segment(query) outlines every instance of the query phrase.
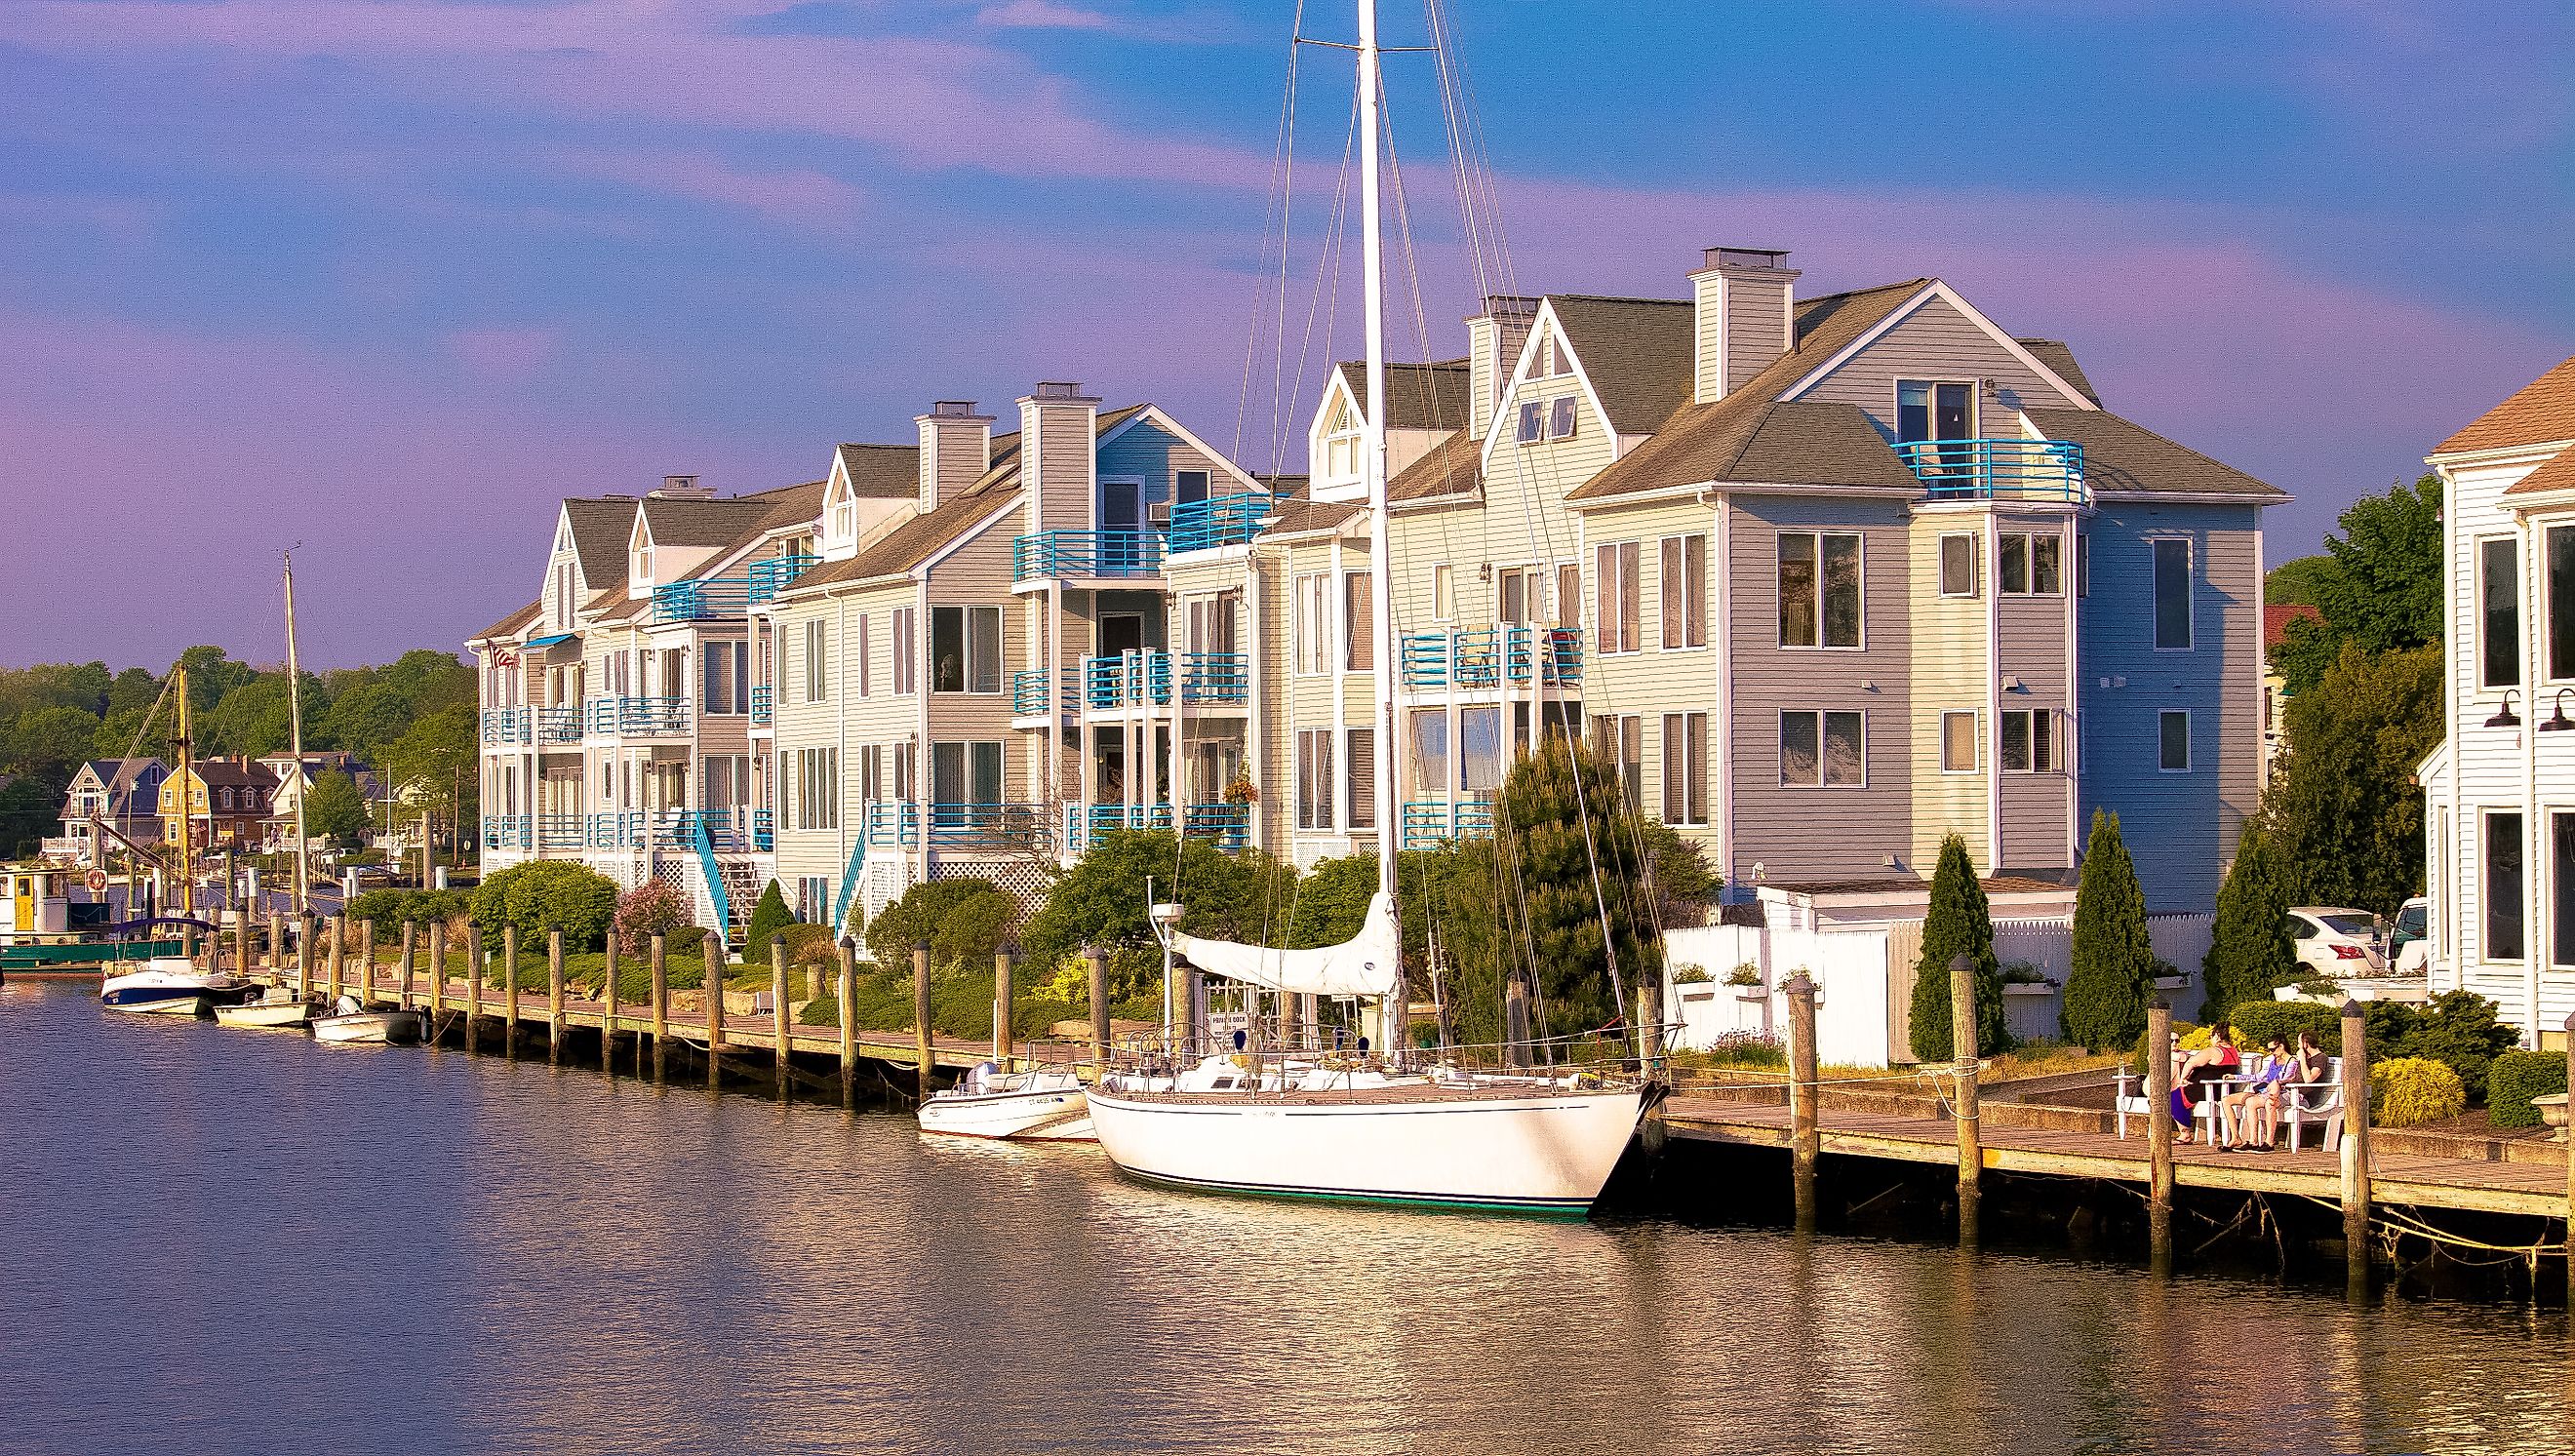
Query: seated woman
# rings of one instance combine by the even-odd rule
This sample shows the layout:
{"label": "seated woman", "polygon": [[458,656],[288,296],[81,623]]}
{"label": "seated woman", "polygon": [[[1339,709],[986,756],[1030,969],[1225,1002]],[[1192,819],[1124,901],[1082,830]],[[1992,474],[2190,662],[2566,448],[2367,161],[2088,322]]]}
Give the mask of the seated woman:
{"label": "seated woman", "polygon": [[2220,1104],[2220,1124],[2226,1146],[2238,1150],[2269,1149],[2274,1142],[2281,1088],[2293,1076],[2294,1064],[2283,1036],[2275,1034],[2268,1038],[2263,1059],[2237,1091],[2226,1094]]}
{"label": "seated woman", "polygon": [[2189,1144],[2195,1108],[2209,1096],[2209,1084],[2233,1074],[2240,1064],[2240,1054],[2235,1046],[2233,1027],[2222,1021],[2213,1026],[2210,1044],[2184,1056],[2178,1052],[2170,1110],[2179,1128],[2175,1141]]}
{"label": "seated woman", "polygon": [[[2282,1084],[2282,1097],[2297,1099],[2295,1105],[2304,1110],[2315,1110],[2329,1101],[2332,1094],[2329,1085],[2333,1069],[2313,1030],[2302,1030],[2297,1034],[2296,1045],[2289,1074]],[[2275,1100],[2273,1115],[2276,1123],[2278,1104]]]}

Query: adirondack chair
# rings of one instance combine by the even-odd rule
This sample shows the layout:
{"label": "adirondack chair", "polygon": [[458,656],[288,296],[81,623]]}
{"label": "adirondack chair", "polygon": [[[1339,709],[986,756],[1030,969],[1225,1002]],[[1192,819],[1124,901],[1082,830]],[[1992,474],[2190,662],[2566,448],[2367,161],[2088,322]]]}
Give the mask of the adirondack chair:
{"label": "adirondack chair", "polygon": [[[2343,1125],[2344,1106],[2341,1080],[2342,1058],[2332,1056],[2323,1082],[2284,1084],[2280,1118],[2293,1152],[2302,1150],[2304,1128],[2317,1126],[2322,1150],[2333,1151],[2338,1147]],[[2128,1116],[2169,1115],[2168,1109],[2156,1106],[2146,1094],[2144,1075],[2123,1065],[2115,1077],[2114,1098],[2118,1137],[2126,1139]],[[2224,1097],[2242,1089],[2251,1079],[2251,1073],[2242,1073],[2211,1083],[2210,1095],[2196,1106],[2195,1133],[2202,1145],[2213,1145],[2220,1120],[2219,1105]]]}
{"label": "adirondack chair", "polygon": [[[2147,1080],[2143,1072],[2131,1069],[2123,1063],[2115,1075],[2113,1107],[2116,1117],[2117,1134],[2122,1140],[2128,1136],[2128,1120],[2130,1116],[2170,1116],[2169,1108],[2154,1101],[2147,1093]],[[2218,1103],[2221,1093],[2213,1091],[2211,1096],[2195,1108],[2195,1134],[2203,1143],[2212,1141],[2214,1130],[2218,1124]]]}

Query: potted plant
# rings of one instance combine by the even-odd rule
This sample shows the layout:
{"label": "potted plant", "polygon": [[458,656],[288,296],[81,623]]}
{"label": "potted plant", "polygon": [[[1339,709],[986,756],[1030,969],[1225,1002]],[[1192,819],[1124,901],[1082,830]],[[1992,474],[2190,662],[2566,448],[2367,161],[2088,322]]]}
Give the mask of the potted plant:
{"label": "potted plant", "polygon": [[1260,795],[1247,770],[1239,770],[1237,774],[1224,788],[1221,796],[1226,803],[1241,806],[1249,806],[1259,802]]}
{"label": "potted plant", "polygon": [[2058,984],[2044,975],[2034,963],[2026,961],[2017,961],[2004,964],[1999,973],[2005,995],[2040,996],[2052,994],[2059,989]]}

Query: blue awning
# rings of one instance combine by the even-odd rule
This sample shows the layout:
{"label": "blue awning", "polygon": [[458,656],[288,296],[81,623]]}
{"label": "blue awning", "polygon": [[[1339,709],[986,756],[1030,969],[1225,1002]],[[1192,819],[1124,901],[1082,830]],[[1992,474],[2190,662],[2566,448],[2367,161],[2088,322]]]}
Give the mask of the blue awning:
{"label": "blue awning", "polygon": [[530,640],[524,646],[529,649],[543,649],[574,640],[577,635],[572,633],[562,633]]}

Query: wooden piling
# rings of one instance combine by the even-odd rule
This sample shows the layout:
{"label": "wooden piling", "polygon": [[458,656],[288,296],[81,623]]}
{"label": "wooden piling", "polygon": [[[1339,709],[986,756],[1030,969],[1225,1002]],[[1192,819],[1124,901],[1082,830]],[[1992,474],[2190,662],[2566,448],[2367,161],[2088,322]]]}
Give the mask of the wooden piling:
{"label": "wooden piling", "polygon": [[371,918],[359,920],[359,980],[358,999],[365,1004],[373,1004],[376,982],[376,946],[375,921]]}
{"label": "wooden piling", "polygon": [[548,995],[549,1061],[560,1062],[567,1029],[563,930],[558,926],[548,928]]}
{"label": "wooden piling", "polygon": [[775,1069],[779,1095],[786,1096],[792,1089],[792,1072],[791,1013],[786,940],[783,934],[774,934],[770,943],[774,1009]]}
{"label": "wooden piling", "polygon": [[2346,1257],[2347,1291],[2354,1298],[2367,1296],[2370,1249],[2370,1084],[2364,1012],[2358,1001],[2348,998],[2341,1009],[2343,1130],[2340,1151],[2341,1198]]}
{"label": "wooden piling", "polygon": [[520,1009],[519,976],[519,929],[514,923],[504,927],[503,1008],[505,1053],[514,1057],[519,1031]]}
{"label": "wooden piling", "polygon": [[180,933],[182,957],[193,963],[196,953],[196,931],[193,925],[181,927]]}
{"label": "wooden piling", "polygon": [[1817,1221],[1817,1175],[1820,1153],[1818,1063],[1815,986],[1802,970],[1791,977],[1782,988],[1788,1001],[1788,1049],[1792,1135],[1792,1192],[1797,1229],[1811,1232]]}
{"label": "wooden piling", "polygon": [[707,1049],[706,1073],[708,1086],[715,1087],[721,1083],[721,1058],[724,1047],[724,997],[726,977],[726,950],[721,936],[709,934],[703,942],[705,999],[705,1025]]}
{"label": "wooden piling", "polygon": [[329,945],[327,959],[327,979],[329,996],[335,1003],[343,992],[344,977],[345,915],[333,915],[328,918]]}
{"label": "wooden piling", "polygon": [[[2575,1133],[2570,1133],[2569,1154],[2567,1161],[2569,1214],[2565,1224],[2565,1259],[2570,1309],[2575,1309]],[[2575,1089],[2575,1014],[2570,1014],[2564,1023],[2566,1056],[2569,1075],[2568,1086]]]}
{"label": "wooden piling", "polygon": [[1650,1076],[1659,1069],[1662,1037],[1661,986],[1661,971],[1658,967],[1640,975],[1635,994],[1635,1033],[1634,1050],[1642,1070]]}
{"label": "wooden piling", "polygon": [[927,940],[916,942],[913,952],[914,972],[914,1014],[916,1037],[917,1097],[925,1102],[933,1092],[934,1066],[931,979],[931,947]]}
{"label": "wooden piling", "polygon": [[648,946],[649,993],[652,1042],[652,1075],[656,1081],[662,1080],[667,1072],[667,1052],[669,1040],[669,990],[666,961],[666,943],[664,935],[657,932],[651,936]]}
{"label": "wooden piling", "polygon": [[839,1043],[839,1063],[845,1103],[853,1091],[856,1069],[855,1024],[851,1006],[855,985],[855,939],[844,935],[838,942],[836,996]]}
{"label": "wooden piling", "polygon": [[252,945],[251,912],[246,904],[235,909],[235,953],[237,978],[241,984],[248,984],[254,969]]}
{"label": "wooden piling", "polygon": [[996,1059],[1001,1070],[1007,1073],[1013,1069],[1015,1041],[1014,1011],[1016,946],[1006,943],[998,948],[996,953],[994,1032]]}
{"label": "wooden piling", "polygon": [[602,989],[600,994],[601,1014],[600,1052],[603,1070],[613,1076],[618,1019],[618,996],[619,954],[617,936],[613,931],[608,937],[604,952]]}
{"label": "wooden piling", "polygon": [[1981,1155],[1978,1097],[1978,1053],[1974,977],[1970,958],[1961,952],[1949,961],[1952,997],[1953,1045],[1955,1068],[1952,1101],[1957,1140],[1958,1230],[1963,1241],[1973,1241],[1979,1224]]}
{"label": "wooden piling", "polygon": [[284,916],[273,911],[267,918],[267,940],[268,962],[271,973],[282,976],[286,966],[286,946],[284,932]]}
{"label": "wooden piling", "polygon": [[312,942],[314,922],[310,916],[299,916],[296,921],[295,940],[296,993],[299,1000],[310,1000],[312,992]]}
{"label": "wooden piling", "polygon": [[1086,947],[1082,953],[1086,962],[1092,1022],[1095,1074],[1105,1072],[1111,1036],[1111,1024],[1105,951],[1097,947]]}
{"label": "wooden piling", "polygon": [[397,1002],[400,1009],[409,1010],[413,1008],[415,983],[415,968],[417,948],[417,921],[406,918],[401,925],[401,929],[397,987]]}
{"label": "wooden piling", "polygon": [[2148,1216],[2151,1264],[2158,1275],[2169,1275],[2172,1262],[2172,1219],[2176,1178],[2173,1154],[2175,1126],[2170,1110],[2173,1077],[2171,1011],[2168,1002],[2159,995],[2149,1002],[2145,1043],[2149,1165]]}
{"label": "wooden piling", "polygon": [[482,1006],[482,993],[489,960],[481,925],[472,925],[466,960],[467,984],[467,1008],[464,1026],[467,1050],[473,1050],[477,1044]]}
{"label": "wooden piling", "polygon": [[438,1032],[437,1022],[444,1017],[447,1003],[447,968],[445,924],[432,920],[428,940],[429,1004],[432,1021],[431,1033],[434,1037]]}

